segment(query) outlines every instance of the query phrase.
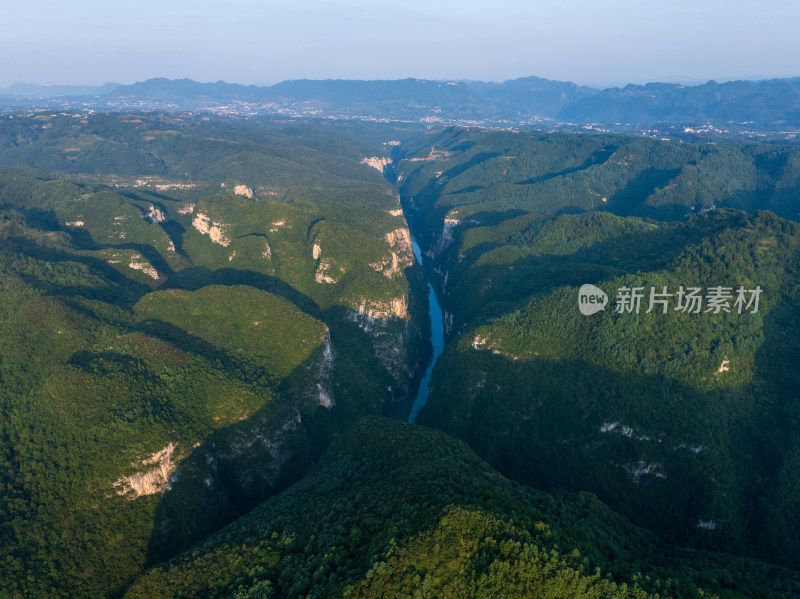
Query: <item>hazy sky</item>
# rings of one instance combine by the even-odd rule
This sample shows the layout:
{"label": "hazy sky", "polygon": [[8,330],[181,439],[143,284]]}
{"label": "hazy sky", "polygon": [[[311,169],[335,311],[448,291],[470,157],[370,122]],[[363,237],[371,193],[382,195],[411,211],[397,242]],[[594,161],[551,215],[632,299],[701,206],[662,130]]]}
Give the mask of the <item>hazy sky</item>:
{"label": "hazy sky", "polygon": [[531,75],[590,84],[660,81],[693,82],[717,79],[800,75],[800,2],[793,0],[543,0],[474,2],[449,0],[353,1],[294,0],[278,3],[262,0],[72,0],[19,0],[6,3],[0,23],[0,88],[15,82],[50,84],[97,84],[109,81],[128,83],[157,76],[261,84],[299,78],[418,78],[502,80]]}

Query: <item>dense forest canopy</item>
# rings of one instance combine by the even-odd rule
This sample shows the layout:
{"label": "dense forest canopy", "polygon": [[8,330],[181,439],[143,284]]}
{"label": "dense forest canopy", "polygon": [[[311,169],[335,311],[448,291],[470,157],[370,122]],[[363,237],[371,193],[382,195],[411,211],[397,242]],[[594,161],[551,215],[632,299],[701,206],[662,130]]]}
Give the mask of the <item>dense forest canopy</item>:
{"label": "dense forest canopy", "polygon": [[359,160],[383,152],[382,144],[346,131],[215,122],[175,115],[39,115],[0,122],[2,162],[18,165],[0,167],[0,268],[2,272],[0,361],[2,425],[2,594],[61,596],[114,594],[148,563],[172,556],[303,476],[336,432],[361,415],[380,413],[412,391],[416,356],[425,351],[419,314],[425,299],[420,270],[411,263],[399,201],[387,181]]}
{"label": "dense forest canopy", "polygon": [[[591,491],[626,516],[675,542],[750,554],[796,566],[797,458],[797,349],[793,339],[800,321],[800,227],[800,188],[795,167],[798,156],[795,146],[728,144],[682,144],[616,136],[543,135],[449,129],[427,133],[405,143],[397,156],[400,181],[410,218],[424,239],[439,286],[449,344],[433,372],[431,397],[419,420],[468,441],[479,454],[508,476],[539,488]],[[590,283],[609,296],[609,308],[587,317],[578,310],[579,288]],[[678,310],[680,288],[722,293],[719,307]],[[618,292],[637,288],[644,297],[640,310],[620,309]],[[757,311],[735,309],[738,288],[761,294]],[[648,310],[651,292],[667,293],[665,303]]]}
{"label": "dense forest canopy", "polygon": [[[799,593],[800,410],[797,337],[800,326],[800,154],[794,145],[726,141],[682,143],[619,135],[541,133],[353,121],[216,118],[186,113],[37,112],[0,118],[0,597],[51,596],[388,597],[425,596],[658,597],[792,597]],[[758,310],[677,310],[617,310],[619,288],[677,291],[681,288],[761,290]],[[415,394],[429,354],[426,282],[431,282],[445,311],[446,348],[434,367],[431,397],[416,427],[379,416],[399,412]],[[579,312],[578,289],[588,283],[609,295],[609,307],[588,317]],[[422,266],[411,254],[412,232],[425,253]]]}

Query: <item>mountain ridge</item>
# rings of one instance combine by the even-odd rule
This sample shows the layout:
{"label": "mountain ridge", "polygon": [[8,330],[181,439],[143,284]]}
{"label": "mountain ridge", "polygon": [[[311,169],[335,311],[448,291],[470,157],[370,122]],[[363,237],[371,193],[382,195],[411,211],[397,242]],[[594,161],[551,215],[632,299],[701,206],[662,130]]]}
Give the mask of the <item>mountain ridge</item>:
{"label": "mountain ridge", "polygon": [[563,128],[599,125],[612,128],[675,125],[714,125],[710,134],[781,132],[794,139],[800,129],[800,78],[728,81],[721,83],[711,80],[699,85],[655,82],[603,88],[530,76],[498,82],[434,80],[416,78],[375,80],[339,79],[314,80],[306,79],[287,80],[268,86],[246,85],[221,81],[203,83],[187,79],[155,78],[110,88],[113,84],[55,97],[58,89],[38,87],[36,93],[7,92],[16,86],[0,90],[1,107],[71,107],[80,97],[82,107],[108,110],[159,109],[203,111],[230,114],[274,115],[483,125]]}

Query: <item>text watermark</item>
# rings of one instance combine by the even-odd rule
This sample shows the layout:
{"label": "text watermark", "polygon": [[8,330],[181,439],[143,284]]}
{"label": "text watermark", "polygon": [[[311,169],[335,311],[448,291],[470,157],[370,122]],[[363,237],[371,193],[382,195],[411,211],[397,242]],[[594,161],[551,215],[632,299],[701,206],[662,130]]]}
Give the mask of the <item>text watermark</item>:
{"label": "text watermark", "polygon": [[[631,287],[623,286],[616,289],[614,313],[638,313],[646,306],[645,313],[658,312],[665,314],[671,310],[690,314],[707,313],[715,314],[726,313],[757,313],[762,290],[759,285],[752,289],[748,289],[741,285],[737,288],[721,286],[701,287],[685,287],[681,285],[676,291],[670,292],[667,286],[651,287],[645,293],[645,287]],[[578,297],[579,308],[581,313],[588,316],[604,310],[609,302],[608,295],[601,289],[590,283],[580,286]]]}

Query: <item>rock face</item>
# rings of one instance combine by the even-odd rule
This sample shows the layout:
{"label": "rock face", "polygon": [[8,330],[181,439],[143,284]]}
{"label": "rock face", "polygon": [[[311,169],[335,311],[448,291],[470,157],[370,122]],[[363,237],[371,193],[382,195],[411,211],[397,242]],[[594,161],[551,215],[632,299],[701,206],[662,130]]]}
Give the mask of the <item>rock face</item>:
{"label": "rock face", "polygon": [[175,447],[173,443],[169,443],[166,447],[138,463],[134,462],[131,466],[153,466],[153,467],[129,476],[122,476],[114,483],[113,487],[121,487],[116,493],[127,496],[132,500],[139,497],[163,492],[168,490],[170,479],[176,467],[173,457]]}
{"label": "rock face", "polygon": [[402,398],[407,390],[415,369],[411,346],[418,342],[419,330],[408,314],[408,299],[402,296],[386,301],[368,300],[364,298],[349,311],[348,317],[357,324],[370,338],[374,353],[383,366],[393,377],[397,385],[396,398]]}
{"label": "rock face", "polygon": [[320,244],[315,242],[312,248],[312,258],[317,261],[315,273],[315,281],[322,284],[325,283],[329,284],[338,282],[345,270],[339,266],[331,259],[322,258],[322,250]]}
{"label": "rock face", "polygon": [[366,164],[364,165],[370,166],[382,172],[384,171],[385,167],[391,163],[391,159],[387,157],[380,157],[377,156],[373,157],[366,157],[361,160],[361,164]]}
{"label": "rock face", "polygon": [[407,298],[403,296],[386,301],[368,300],[362,297],[358,304],[353,307],[353,320],[360,323],[363,321],[371,321],[375,322],[388,320],[393,318],[404,319],[408,319],[408,307]]}
{"label": "rock face", "polygon": [[398,228],[386,234],[385,239],[391,249],[389,255],[379,262],[374,263],[369,265],[374,269],[390,279],[401,273],[403,268],[412,266],[414,261],[411,243],[411,237],[408,228]]}
{"label": "rock face", "polygon": [[234,193],[237,195],[243,196],[251,200],[253,196],[253,190],[245,185],[239,184],[234,187]]}
{"label": "rock face", "polygon": [[159,280],[160,276],[157,270],[152,266],[148,260],[137,253],[132,254],[128,265],[130,269],[140,270],[155,280]]}
{"label": "rock face", "polygon": [[318,395],[318,402],[324,407],[329,409],[332,408],[335,402],[333,394],[330,390],[331,386],[331,379],[333,372],[334,364],[333,359],[334,357],[331,343],[330,334],[328,334],[323,345],[323,354],[318,373],[319,381],[316,385],[316,391]]}
{"label": "rock face", "polygon": [[322,259],[318,263],[315,275],[315,281],[318,283],[337,283],[339,279],[333,277],[330,273],[334,266],[333,262]]}
{"label": "rock face", "polygon": [[456,218],[457,212],[453,211],[445,217],[442,231],[434,247],[434,254],[441,254],[453,243],[454,239],[453,233],[455,229],[459,224],[460,220]]}
{"label": "rock face", "polygon": [[225,229],[228,226],[223,223],[213,222],[205,213],[198,212],[195,216],[192,222],[193,227],[201,233],[209,236],[212,242],[217,243],[226,247],[230,244],[230,239],[226,236]]}
{"label": "rock face", "polygon": [[147,211],[143,216],[144,219],[151,223],[160,223],[166,221],[167,219],[163,211],[159,208],[152,204],[151,204]]}
{"label": "rock face", "polygon": [[[278,231],[281,228],[287,226],[285,220],[280,220],[272,223],[272,227],[269,230],[269,232],[273,233]],[[291,228],[290,224],[287,228]]]}

